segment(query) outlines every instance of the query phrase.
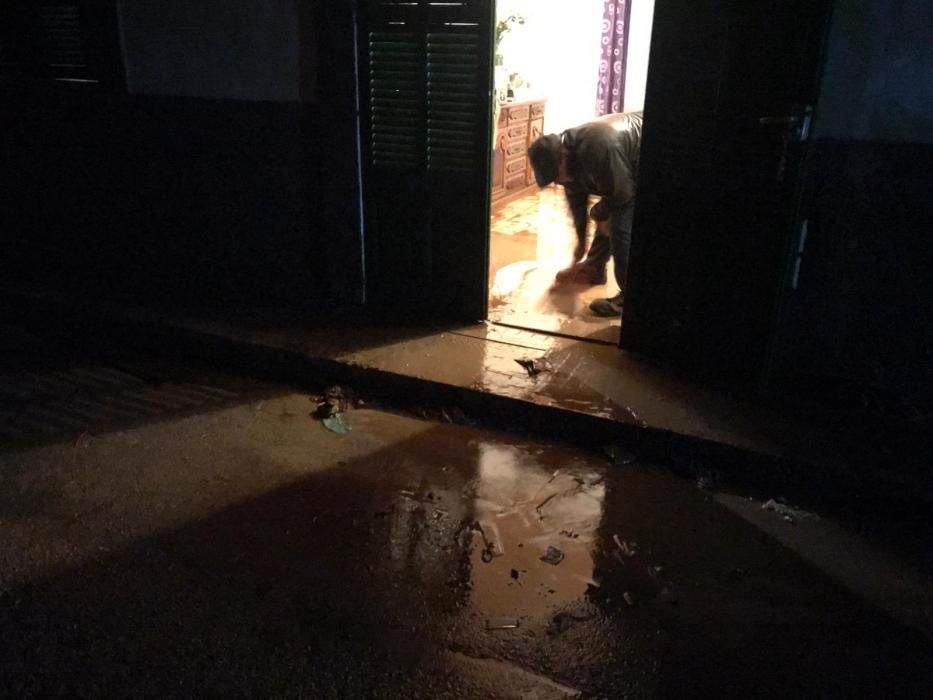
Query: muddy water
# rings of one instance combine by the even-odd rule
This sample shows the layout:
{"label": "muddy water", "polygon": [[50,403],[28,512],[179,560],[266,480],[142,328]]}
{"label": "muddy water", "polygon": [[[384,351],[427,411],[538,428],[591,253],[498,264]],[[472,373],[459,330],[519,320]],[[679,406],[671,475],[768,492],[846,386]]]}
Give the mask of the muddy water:
{"label": "muddy water", "polygon": [[[891,622],[788,550],[693,486],[647,464],[612,469],[601,456],[553,444],[364,410],[349,414],[350,434],[336,436],[308,418],[309,398],[297,395],[137,430],[130,436],[96,437],[76,458],[74,445],[16,457],[18,474],[30,473],[31,459],[41,462],[42,485],[66,484],[54,499],[17,510],[15,494],[25,481],[5,482],[0,514],[8,532],[4,572],[47,571],[4,581],[0,601],[0,682],[14,695],[364,697],[486,698],[615,697],[910,696],[932,667],[929,644]],[[86,553],[65,566],[44,566],[80,545]]]}

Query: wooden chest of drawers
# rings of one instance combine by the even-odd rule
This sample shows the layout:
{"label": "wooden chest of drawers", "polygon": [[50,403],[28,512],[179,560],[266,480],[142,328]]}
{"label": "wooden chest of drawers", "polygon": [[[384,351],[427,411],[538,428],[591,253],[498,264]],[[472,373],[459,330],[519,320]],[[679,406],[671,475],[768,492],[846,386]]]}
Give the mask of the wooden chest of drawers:
{"label": "wooden chest of drawers", "polygon": [[528,159],[527,152],[529,145],[543,133],[545,108],[545,101],[539,100],[501,104],[494,145],[492,183],[492,206],[494,210],[509,202],[537,189],[532,168]]}

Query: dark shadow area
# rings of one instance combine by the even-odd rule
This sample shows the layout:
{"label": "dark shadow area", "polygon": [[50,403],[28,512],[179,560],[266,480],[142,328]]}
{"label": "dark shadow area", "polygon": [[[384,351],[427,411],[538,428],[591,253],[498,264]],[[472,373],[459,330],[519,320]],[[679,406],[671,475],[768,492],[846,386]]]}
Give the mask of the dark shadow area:
{"label": "dark shadow area", "polygon": [[[162,697],[221,695],[228,697],[458,697],[457,689],[445,687],[443,674],[426,677],[451,618],[466,601],[469,553],[457,544],[456,534],[468,513],[461,513],[460,491],[470,479],[475,458],[458,459],[454,471],[420,474],[418,468],[445,442],[428,434],[424,436],[232,506],[169,533],[132,543],[115,555],[102,555],[67,573],[25,585],[0,597],[0,642],[6,651],[0,664],[0,680],[7,692],[23,698],[52,695]],[[413,487],[425,503],[398,494],[398,489]],[[391,476],[378,469],[393,465]]]}
{"label": "dark shadow area", "polygon": [[[488,576],[458,533],[472,520],[477,478],[495,493],[497,475],[482,472],[482,451],[475,440],[451,448],[475,435],[462,428],[435,429],[205,516],[174,530],[133,542],[116,552],[101,552],[76,568],[13,588],[0,596],[0,681],[9,693],[22,698],[52,695],[162,697],[221,695],[228,697],[482,697],[444,661],[451,650],[468,658],[497,658],[571,685],[595,697],[650,696],[785,697],[793,695],[909,697],[930,667],[930,643],[892,623],[750,525],[703,499],[689,484],[642,469],[608,472],[603,522],[594,541],[596,587],[552,619],[524,619],[516,631],[487,631],[485,615],[471,609],[473,582],[494,596]],[[580,586],[567,562],[553,568],[552,587]],[[537,445],[539,470],[554,466],[560,450],[550,456]],[[504,551],[514,552],[521,542],[501,542]],[[513,690],[495,678],[504,695]]]}
{"label": "dark shadow area", "polygon": [[112,338],[102,339],[61,332],[55,336],[37,337],[21,327],[0,323],[0,423],[1,451],[24,449],[71,439],[78,441],[85,435],[95,435],[169,421],[282,395],[286,390],[192,363],[181,364],[117,346]]}
{"label": "dark shadow area", "polygon": [[[697,494],[692,482],[637,466],[607,480],[605,516],[600,526],[594,576],[602,585],[592,593],[598,604],[627,618],[619,640],[621,647],[644,644],[652,650],[659,697],[823,697],[922,696],[929,682],[929,660],[933,645],[917,631],[893,628],[891,620],[862,601],[837,582],[735,514],[718,506],[711,498]],[[630,598],[620,597],[620,591],[628,591]]]}

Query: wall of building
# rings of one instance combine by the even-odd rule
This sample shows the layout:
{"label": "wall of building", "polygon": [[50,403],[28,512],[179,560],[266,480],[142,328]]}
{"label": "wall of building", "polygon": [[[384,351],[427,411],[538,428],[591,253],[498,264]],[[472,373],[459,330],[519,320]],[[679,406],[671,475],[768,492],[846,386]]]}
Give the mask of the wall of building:
{"label": "wall of building", "polygon": [[924,77],[933,73],[933,48],[926,29],[933,25],[933,6],[922,0],[894,0],[885,3],[839,0],[832,23],[809,170],[805,211],[812,224],[802,270],[800,291],[793,296],[784,355],[784,373],[796,376],[801,386],[824,386],[846,398],[872,396],[891,410],[933,418],[933,250],[929,240],[933,226],[933,203],[928,192],[933,173],[933,83]]}
{"label": "wall of building", "polygon": [[84,293],[131,299],[197,304],[222,303],[316,307],[326,299],[356,302],[362,299],[363,277],[356,144],[353,29],[352,2],[305,3],[294,0],[235,3],[153,2],[120,2],[120,39],[127,81],[113,86],[32,82],[8,88],[0,105],[0,147],[9,184],[0,211],[6,254],[1,264],[9,276]]}
{"label": "wall of building", "polygon": [[655,0],[632,0],[624,100],[624,111],[639,111],[644,109],[645,96]]}
{"label": "wall of building", "polygon": [[497,14],[500,19],[517,13],[525,18],[525,24],[510,32],[502,42],[502,52],[508,72],[518,72],[530,85],[529,94],[548,98],[545,128],[546,132],[558,132],[594,119],[601,49],[600,44],[603,9],[603,0],[498,0]]}
{"label": "wall of building", "polygon": [[925,0],[891,0],[887,2],[868,2],[864,0],[837,0],[830,33],[824,79],[815,134],[818,138],[866,141],[895,141],[933,144],[933,93],[929,78],[933,73],[933,42],[930,35],[933,24],[933,4]]}
{"label": "wall of building", "polygon": [[313,58],[301,39],[298,6],[295,0],[203,0],[196,2],[181,0],[120,0],[117,5],[122,34],[128,92],[132,94],[176,95],[203,98],[292,102],[309,98],[310,77],[314,72]]}

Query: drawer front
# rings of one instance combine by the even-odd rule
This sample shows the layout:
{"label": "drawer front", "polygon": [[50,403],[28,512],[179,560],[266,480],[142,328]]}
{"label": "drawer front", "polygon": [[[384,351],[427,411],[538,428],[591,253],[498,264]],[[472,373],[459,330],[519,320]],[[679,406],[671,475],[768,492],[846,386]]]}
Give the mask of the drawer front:
{"label": "drawer front", "polygon": [[506,163],[506,179],[514,175],[518,175],[525,172],[526,168],[526,162],[525,158],[520,158]]}
{"label": "drawer front", "polygon": [[525,174],[523,172],[517,174],[506,180],[505,189],[508,192],[524,189],[527,186]]}
{"label": "drawer front", "polygon": [[527,151],[527,144],[523,141],[515,141],[506,145],[505,154],[507,159],[517,158],[525,155]]}
{"label": "drawer front", "polygon": [[522,107],[514,107],[509,109],[508,122],[510,124],[527,121],[530,113],[530,106],[524,106]]}
{"label": "drawer front", "polygon": [[545,107],[544,103],[537,103],[532,105],[530,109],[530,113],[531,119],[536,119],[544,117]]}
{"label": "drawer front", "polygon": [[510,126],[507,131],[507,135],[508,139],[521,139],[527,137],[528,131],[528,123],[523,123],[518,125]]}

